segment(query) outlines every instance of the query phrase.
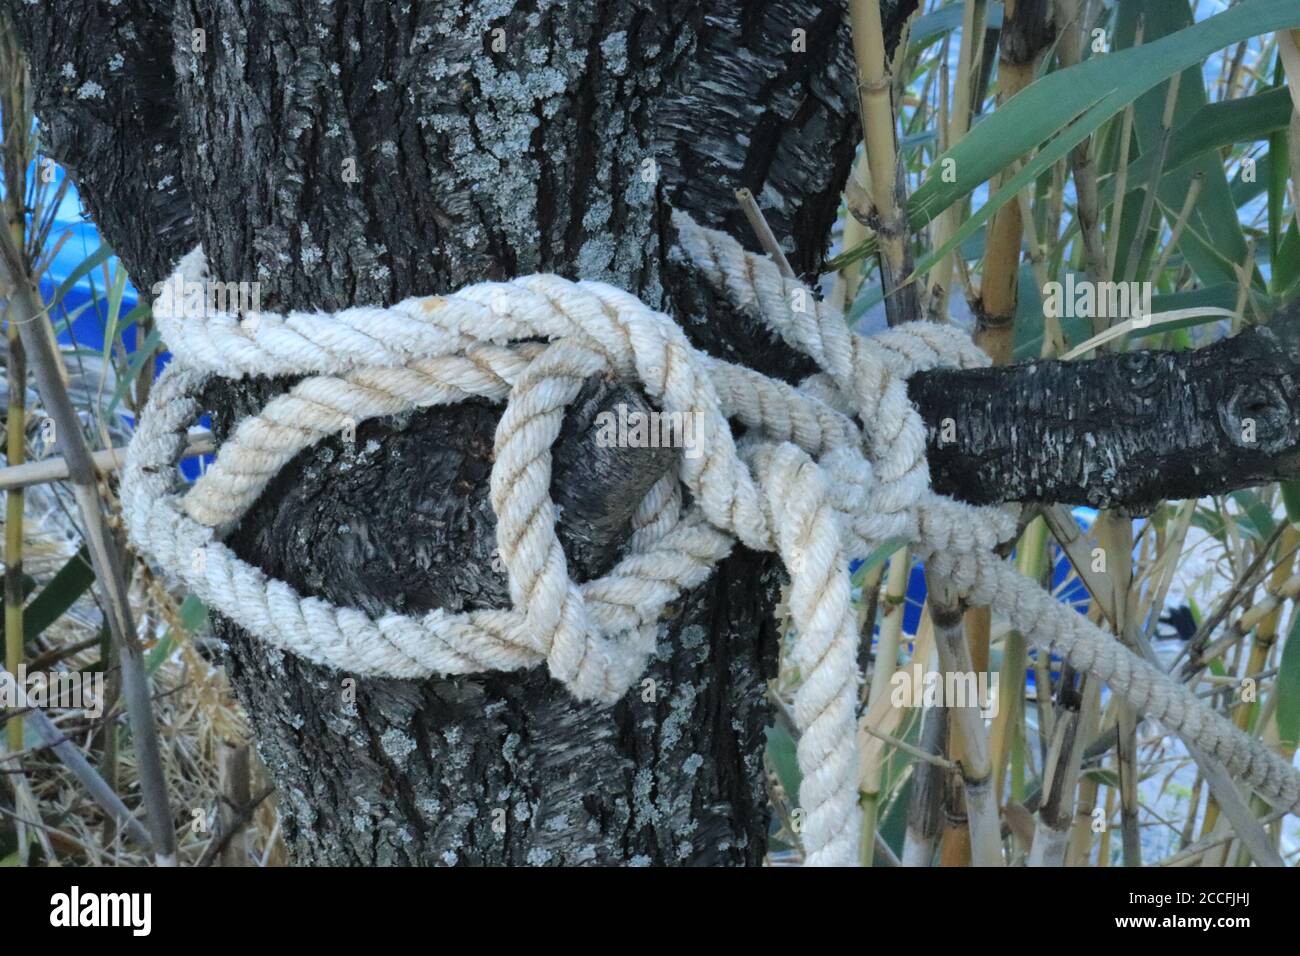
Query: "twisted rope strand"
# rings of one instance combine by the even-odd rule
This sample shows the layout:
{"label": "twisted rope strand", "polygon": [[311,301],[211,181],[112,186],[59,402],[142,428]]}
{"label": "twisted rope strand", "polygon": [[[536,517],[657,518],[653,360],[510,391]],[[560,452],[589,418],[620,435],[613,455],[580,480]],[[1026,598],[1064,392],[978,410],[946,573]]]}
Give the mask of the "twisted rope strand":
{"label": "twisted rope strand", "polygon": [[[1285,762],[995,556],[992,549],[1015,533],[1015,517],[1002,509],[976,508],[936,495],[930,488],[924,425],[907,397],[906,379],[921,368],[983,366],[988,360],[959,329],[919,323],[864,339],[807,289],[729,238],[676,214],[680,248],[696,269],[734,304],[750,311],[823,370],[797,388],[695,351],[674,321],[613,286],[543,275],[471,286],[450,295],[409,299],[388,308],[354,307],[335,313],[204,313],[207,266],[200,249],[185,256],[155,305],[154,316],[176,360],[158,380],[131,444],[123,480],[124,510],[132,541],[213,608],[271,645],[324,665],[363,675],[415,678],[545,666],[579,699],[615,702],[644,671],[665,605],[704,580],[736,542],[779,554],[791,576],[790,608],[797,635],[791,657],[801,679],[794,700],[807,863],[849,866],[859,845],[856,634],[846,559],[901,535],[975,602],[993,605],[1039,646],[1053,648],[1171,729],[1182,731],[1274,803],[1300,809],[1298,775]],[[459,614],[369,615],[301,594],[237,558],[220,540],[299,450],[370,418],[462,401],[471,396],[506,402],[496,433],[490,493],[512,608]],[[662,411],[699,424],[673,472],[654,484],[637,507],[625,555],[607,575],[581,584],[572,581],[555,529],[550,448],[584,379],[602,373],[637,382]],[[205,475],[182,495],[175,466],[207,376],[309,376],[239,424]],[[731,434],[731,418],[750,430],[739,446]]]}

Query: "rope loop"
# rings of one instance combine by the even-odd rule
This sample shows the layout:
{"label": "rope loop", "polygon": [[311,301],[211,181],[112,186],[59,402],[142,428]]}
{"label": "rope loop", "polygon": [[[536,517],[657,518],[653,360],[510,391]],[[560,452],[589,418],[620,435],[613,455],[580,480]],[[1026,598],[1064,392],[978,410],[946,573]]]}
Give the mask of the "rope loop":
{"label": "rope loop", "polygon": [[[675,321],[612,285],[544,275],[473,285],[452,294],[408,299],[393,306],[237,316],[203,309],[208,270],[201,248],[184,256],[156,302],[153,316],[175,358],[152,391],[128,452],[121,497],[132,542],[212,608],[270,645],[317,663],[364,676],[416,679],[541,666],[580,700],[617,701],[645,670],[666,605],[704,581],[735,544],[778,553],[791,578],[789,608],[797,634],[792,654],[801,679],[794,700],[807,863],[849,865],[857,860],[859,833],[857,620],[850,600],[848,560],[901,536],[976,604],[992,605],[1036,644],[1063,654],[1172,730],[1185,730],[1271,801],[1290,808],[1300,807],[1298,776],[1286,762],[992,554],[1017,529],[1013,514],[965,505],[931,491],[925,425],[907,397],[906,378],[922,369],[985,366],[987,357],[957,328],[918,322],[864,339],[812,292],[730,238],[675,213],[680,253],[709,284],[817,363],[821,371],[797,387],[696,351]],[[238,558],[222,541],[280,470],[301,450],[369,419],[473,398],[505,404],[495,435],[490,496],[512,607],[468,612],[370,615],[302,594]],[[551,447],[585,379],[608,374],[639,385],[664,416],[679,424],[677,464],[639,502],[624,557],[600,579],[574,583],[556,533]],[[211,377],[307,376],[238,424],[205,474],[185,491],[175,466],[206,381]],[[743,442],[733,439],[731,421],[747,426]]]}

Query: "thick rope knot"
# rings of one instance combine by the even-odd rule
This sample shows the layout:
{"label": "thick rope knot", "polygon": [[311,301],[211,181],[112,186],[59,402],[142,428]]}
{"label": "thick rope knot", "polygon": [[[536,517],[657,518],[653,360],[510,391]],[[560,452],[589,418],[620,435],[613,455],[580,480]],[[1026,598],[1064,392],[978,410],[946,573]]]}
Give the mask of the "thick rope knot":
{"label": "thick rope knot", "polygon": [[[674,320],[610,285],[537,275],[374,308],[238,315],[205,310],[207,267],[200,249],[185,256],[154,307],[154,316],[175,359],[154,387],[127,456],[122,498],[132,542],[213,608],[267,643],[317,663],[362,675],[417,679],[541,665],[581,700],[616,701],[637,680],[655,646],[661,614],[682,592],[703,582],[736,541],[779,554],[791,578],[789,609],[797,635],[792,656],[801,679],[794,700],[807,863],[852,864],[859,843],[857,625],[849,594],[848,559],[903,536],[977,603],[992,604],[1035,643],[1055,648],[1172,729],[1188,731],[1269,799],[1292,808],[1300,799],[1295,771],[1168,678],[1016,572],[991,552],[1017,530],[1014,517],[999,509],[975,508],[935,494],[930,487],[925,426],[907,397],[906,378],[922,369],[987,365],[987,357],[958,329],[920,322],[864,339],[807,289],[731,239],[676,214],[680,250],[702,278],[816,362],[822,371],[796,387],[696,351]],[[475,397],[505,404],[496,432],[489,492],[512,606],[508,609],[375,617],[299,593],[238,558],[221,540],[298,451],[368,419]],[[573,582],[556,533],[551,447],[584,380],[603,373],[636,383],[662,411],[694,422],[692,443],[638,504],[624,558],[598,580]],[[309,376],[239,423],[207,472],[182,495],[176,466],[203,384],[211,376]],[[743,442],[733,439],[732,421],[747,427]]]}

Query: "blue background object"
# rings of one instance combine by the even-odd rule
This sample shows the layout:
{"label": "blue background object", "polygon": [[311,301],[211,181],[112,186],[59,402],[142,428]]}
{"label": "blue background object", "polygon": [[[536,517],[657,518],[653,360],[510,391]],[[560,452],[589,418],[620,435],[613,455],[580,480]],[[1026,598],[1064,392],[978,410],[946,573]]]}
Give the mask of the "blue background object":
{"label": "blue background object", "polygon": [[[72,281],[51,313],[60,343],[80,352],[103,356],[108,316],[106,275],[111,278],[123,267],[115,254]],[[40,280],[40,290],[45,302],[51,301],[56,293],[104,244],[96,226],[82,210],[79,195],[74,184],[70,182],[56,213],[50,235],[53,242],[66,235]],[[139,292],[128,279],[125,283],[117,319],[124,325],[128,315],[142,301]],[[134,355],[139,344],[137,325],[120,327],[120,339],[128,358]],[[187,479],[194,480],[214,456],[183,460],[180,468]],[[155,357],[153,373],[156,377],[171,358],[170,352],[163,351]],[[51,196],[67,176],[63,169],[55,165]],[[128,409],[119,406],[118,413],[127,424],[134,420]],[[211,419],[205,416],[194,424],[208,428]],[[39,174],[34,161],[29,170],[29,178]]]}

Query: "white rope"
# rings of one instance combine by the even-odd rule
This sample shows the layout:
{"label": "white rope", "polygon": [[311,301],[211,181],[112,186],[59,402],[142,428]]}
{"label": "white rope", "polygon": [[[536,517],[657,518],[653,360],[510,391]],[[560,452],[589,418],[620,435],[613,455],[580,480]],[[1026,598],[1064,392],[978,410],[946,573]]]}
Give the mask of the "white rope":
{"label": "white rope", "polygon": [[[615,702],[643,672],[665,604],[705,579],[738,539],[750,548],[778,552],[791,576],[790,610],[798,632],[793,653],[800,680],[794,701],[807,863],[852,865],[859,841],[856,621],[850,602],[846,555],[863,554],[891,537],[907,537],[934,572],[951,576],[973,603],[994,605],[1034,643],[1056,651],[1172,730],[1187,733],[1268,799],[1292,810],[1300,806],[1300,784],[1291,766],[992,554],[1015,530],[1014,517],[999,509],[976,508],[936,495],[930,488],[924,424],[906,396],[906,378],[924,368],[986,365],[986,356],[955,328],[918,322],[867,339],[850,332],[843,318],[765,259],[680,214],[674,217],[682,250],[702,276],[823,369],[798,388],[697,352],[672,320],[616,287],[543,275],[471,286],[451,295],[409,299],[389,308],[357,307],[333,313],[231,315],[202,309],[207,269],[200,249],[185,256],[155,305],[154,317],[175,359],[153,390],[127,456],[122,499],[132,542],[217,611],[268,643],[320,664],[363,675],[412,678],[534,667],[541,663],[579,699]],[[511,609],[373,617],[298,592],[237,558],[220,539],[300,450],[369,418],[471,398],[504,401],[489,488],[512,605]],[[625,556],[607,575],[579,585],[570,579],[549,496],[552,444],[583,380],[602,373],[638,383],[663,412],[687,415],[700,424],[694,446],[639,504]],[[207,376],[310,376],[239,424],[204,476],[181,496],[175,465]],[[731,418],[750,430],[739,446],[732,437]]]}

